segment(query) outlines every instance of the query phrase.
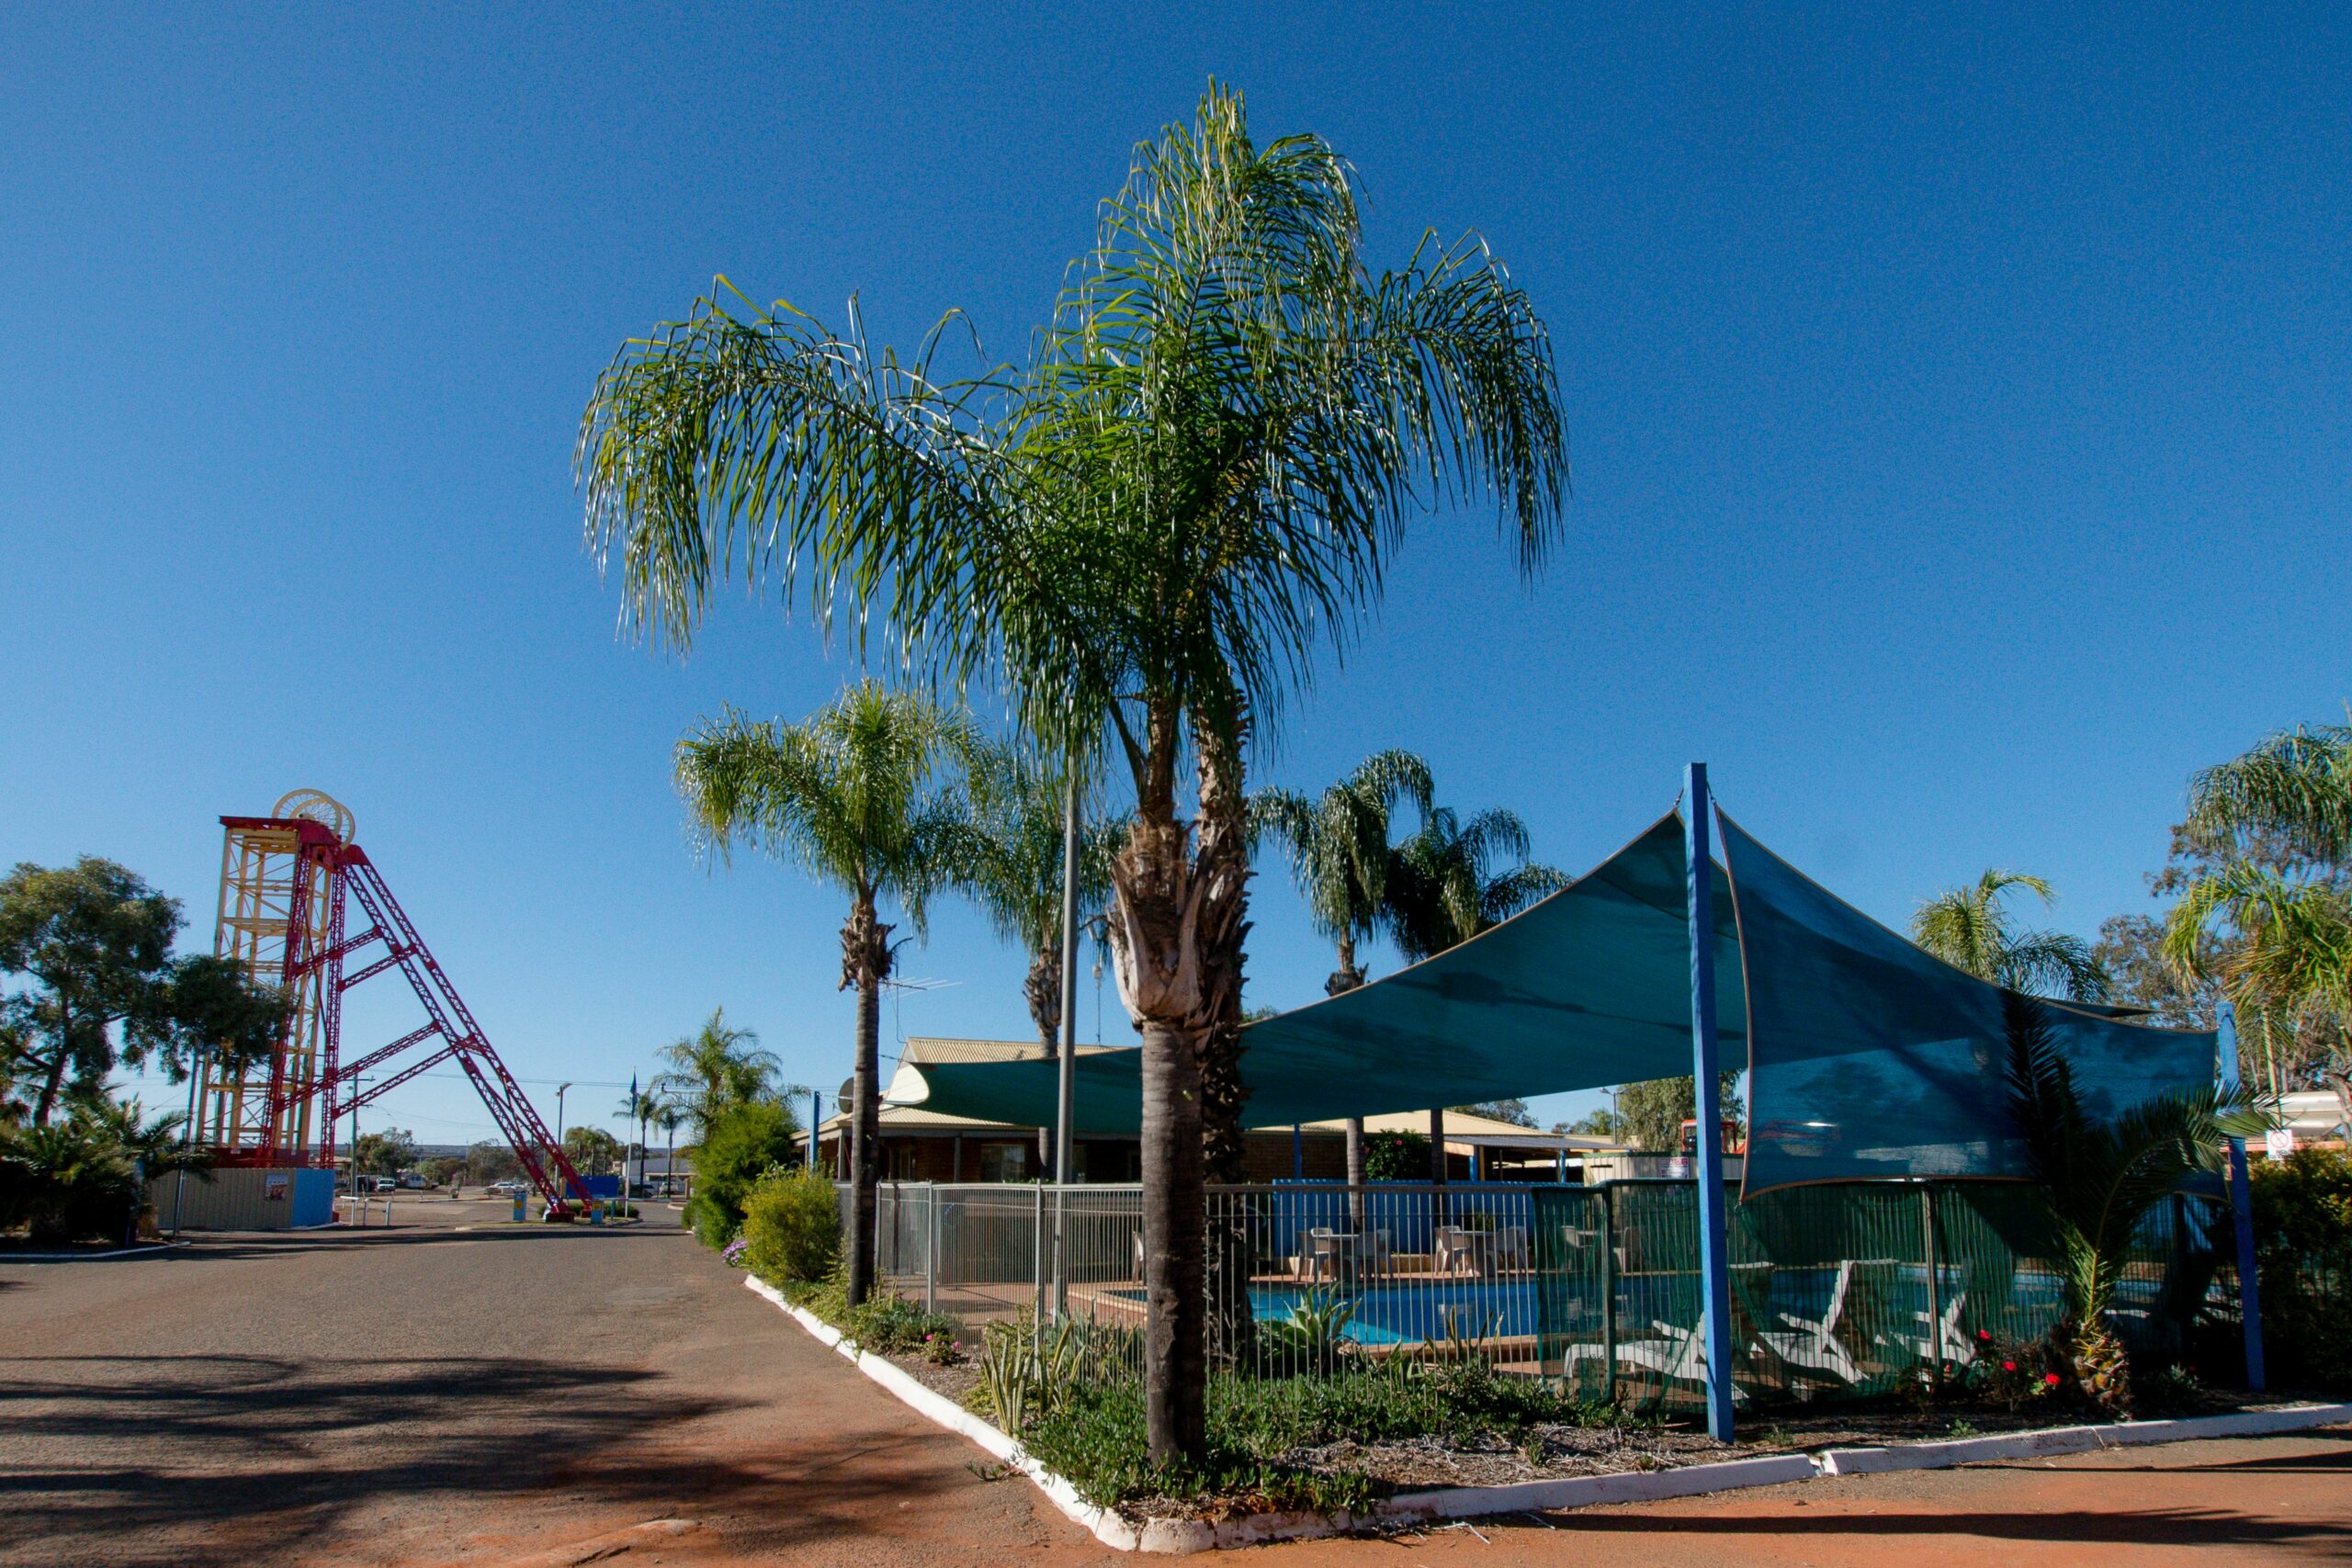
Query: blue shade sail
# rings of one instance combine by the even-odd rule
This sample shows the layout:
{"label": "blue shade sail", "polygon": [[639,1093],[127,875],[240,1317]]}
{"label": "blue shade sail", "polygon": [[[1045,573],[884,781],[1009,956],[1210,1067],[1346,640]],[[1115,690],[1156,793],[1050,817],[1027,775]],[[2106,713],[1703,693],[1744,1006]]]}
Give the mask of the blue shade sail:
{"label": "blue shade sail", "polygon": [[[1819,887],[1719,812],[1747,980],[1751,1120],[1744,1188],[1749,1193],[1792,1183],[1905,1176],[2027,1179],[2031,1175],[2007,1106],[2004,990],[1939,960]],[[2212,1083],[2216,1035],[2123,1022],[2109,1010],[2052,1002],[2048,1016],[2090,1114],[2107,1117],[2165,1090]]]}
{"label": "blue shade sail", "polygon": [[[1359,989],[1249,1026],[1244,1034],[1245,1123],[1262,1127],[1591,1088],[1690,1072],[1690,984],[1681,819],[1671,813],[1583,878],[1468,942]],[[1020,1125],[1051,1125],[1056,1112],[1054,1063],[1026,1062],[924,1066],[924,1109]],[[1079,1056],[1075,1064],[1078,1131],[1086,1135],[1136,1134],[1139,1125],[1139,1053],[1129,1050]],[[1717,964],[1726,1061],[1738,1060],[1744,1048],[1736,926],[1727,898],[1716,908]]]}

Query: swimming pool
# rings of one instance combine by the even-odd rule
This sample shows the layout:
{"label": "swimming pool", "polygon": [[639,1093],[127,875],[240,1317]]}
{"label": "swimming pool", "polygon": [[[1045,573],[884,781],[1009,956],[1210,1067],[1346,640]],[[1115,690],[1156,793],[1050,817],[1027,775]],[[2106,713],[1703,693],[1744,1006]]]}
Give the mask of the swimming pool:
{"label": "swimming pool", "polygon": [[[1536,1335],[1539,1322],[1535,1290],[1532,1281],[1464,1280],[1439,1284],[1425,1282],[1394,1286],[1374,1285],[1347,1294],[1357,1309],[1345,1328],[1345,1337],[1363,1345],[1385,1345],[1446,1338],[1449,1317],[1464,1338]],[[1306,1286],[1252,1285],[1252,1317],[1261,1322],[1282,1320],[1310,1292]],[[1111,1293],[1140,1303],[1146,1297],[1141,1290],[1122,1290]]]}

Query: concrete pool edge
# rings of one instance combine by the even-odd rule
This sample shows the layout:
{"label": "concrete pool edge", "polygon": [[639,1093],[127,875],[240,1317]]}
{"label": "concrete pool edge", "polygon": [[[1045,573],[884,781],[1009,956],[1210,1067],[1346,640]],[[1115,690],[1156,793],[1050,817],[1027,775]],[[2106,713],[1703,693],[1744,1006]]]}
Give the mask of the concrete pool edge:
{"label": "concrete pool edge", "polygon": [[1987,1437],[1753,1457],[1657,1470],[1401,1493],[1382,1502],[1371,1518],[1293,1513],[1255,1515],[1222,1521],[1150,1519],[1137,1526],[1115,1511],[1086,1503],[1069,1482],[1036,1461],[1008,1434],[924,1385],[882,1356],[867,1353],[753,1275],[744,1283],[908,1406],[1024,1473],[1064,1515],[1115,1551],[1181,1554],[1350,1533],[1383,1523],[1413,1525],[1515,1513],[1652,1501],[1817,1479],[1898,1471],[1939,1469],[1998,1460],[2046,1456],[2217,1438],[2265,1436],[2352,1422],[2352,1403],[2308,1404],[2185,1419],[2055,1427]]}

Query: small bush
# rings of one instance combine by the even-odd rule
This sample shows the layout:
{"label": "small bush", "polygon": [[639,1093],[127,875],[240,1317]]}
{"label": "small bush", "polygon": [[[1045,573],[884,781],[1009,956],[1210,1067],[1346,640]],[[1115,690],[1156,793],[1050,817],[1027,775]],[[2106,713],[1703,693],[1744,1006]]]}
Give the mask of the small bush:
{"label": "small bush", "polygon": [[2338,1393],[2352,1392],[2352,1158],[2335,1151],[2304,1146],[2281,1162],[2258,1164],[2251,1186],[2266,1349],[2275,1382]]}
{"label": "small bush", "polygon": [[753,1272],[774,1283],[821,1280],[831,1271],[840,1247],[839,1203],[835,1187],[828,1178],[803,1166],[772,1167],[752,1187],[743,1201],[742,1237],[746,1244],[742,1262]]}
{"label": "small bush", "polygon": [[771,1168],[787,1163],[793,1156],[792,1137],[797,1126],[788,1109],[772,1101],[739,1103],[721,1113],[695,1156],[695,1194],[685,1209],[686,1220],[705,1245],[720,1249],[741,1234],[744,1203],[754,1183]]}

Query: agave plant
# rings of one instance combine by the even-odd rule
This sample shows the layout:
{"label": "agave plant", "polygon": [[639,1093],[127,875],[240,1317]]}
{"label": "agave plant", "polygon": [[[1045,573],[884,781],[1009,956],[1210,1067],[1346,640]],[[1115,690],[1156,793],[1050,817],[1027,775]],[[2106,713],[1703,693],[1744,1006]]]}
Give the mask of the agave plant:
{"label": "agave plant", "polygon": [[1316,1288],[1294,1303],[1288,1314],[1270,1325],[1260,1339],[1261,1365],[1296,1375],[1329,1376],[1352,1351],[1352,1343],[1346,1332],[1355,1314],[1356,1303],[1331,1291]]}
{"label": "agave plant", "polygon": [[2236,1089],[2226,1095],[2211,1087],[2169,1091],[2102,1121],[2086,1111],[2045,1003],[2014,991],[2005,997],[2010,1107],[2026,1145],[2061,1252],[2065,1308],[2052,1339],[2079,1392],[2113,1414],[2129,1412],[2132,1397],[2126,1353],[2108,1320],[2131,1236],[2144,1217],[2196,1171],[2219,1171],[2223,1140],[2260,1131],[2266,1121]]}

